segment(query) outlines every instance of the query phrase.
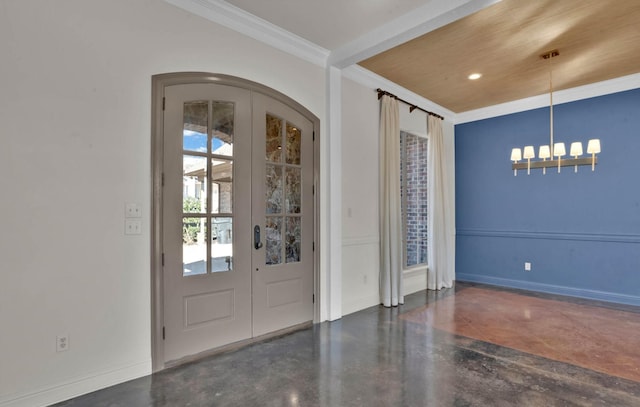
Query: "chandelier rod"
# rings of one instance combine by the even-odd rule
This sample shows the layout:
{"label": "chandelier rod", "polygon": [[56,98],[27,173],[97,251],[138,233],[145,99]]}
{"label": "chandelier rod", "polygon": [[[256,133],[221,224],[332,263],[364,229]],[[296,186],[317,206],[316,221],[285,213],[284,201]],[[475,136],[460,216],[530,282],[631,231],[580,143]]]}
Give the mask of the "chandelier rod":
{"label": "chandelier rod", "polygon": [[552,74],[552,70],[551,68],[549,72],[550,90],[550,149],[551,157],[553,157],[554,139],[554,125],[553,102],[553,93]]}

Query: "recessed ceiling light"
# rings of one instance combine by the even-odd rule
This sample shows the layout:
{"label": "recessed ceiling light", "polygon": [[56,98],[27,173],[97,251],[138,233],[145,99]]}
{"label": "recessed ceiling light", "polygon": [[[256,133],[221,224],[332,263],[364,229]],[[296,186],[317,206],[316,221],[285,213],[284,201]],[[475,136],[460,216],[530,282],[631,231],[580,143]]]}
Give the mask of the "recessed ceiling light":
{"label": "recessed ceiling light", "polygon": [[468,76],[468,79],[472,80],[476,80],[483,76],[479,73],[473,73]]}

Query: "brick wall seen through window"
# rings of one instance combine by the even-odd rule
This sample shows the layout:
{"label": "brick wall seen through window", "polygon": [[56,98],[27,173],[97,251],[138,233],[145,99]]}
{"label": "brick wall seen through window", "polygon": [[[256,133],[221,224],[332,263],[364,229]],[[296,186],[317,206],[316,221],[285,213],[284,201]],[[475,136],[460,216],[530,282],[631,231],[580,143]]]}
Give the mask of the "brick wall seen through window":
{"label": "brick wall seen through window", "polygon": [[427,221],[428,217],[427,198],[428,191],[427,178],[427,157],[428,139],[405,132],[401,132],[401,189],[403,228],[403,235],[405,267],[412,267],[427,264]]}

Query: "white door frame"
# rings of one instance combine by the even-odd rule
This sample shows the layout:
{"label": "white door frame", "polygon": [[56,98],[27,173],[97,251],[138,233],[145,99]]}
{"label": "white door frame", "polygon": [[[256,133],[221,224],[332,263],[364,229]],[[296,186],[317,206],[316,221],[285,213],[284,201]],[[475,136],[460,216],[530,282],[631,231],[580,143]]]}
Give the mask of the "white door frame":
{"label": "white door frame", "polygon": [[300,113],[313,123],[314,141],[314,240],[315,244],[314,259],[314,323],[320,322],[320,194],[319,190],[320,180],[320,121],[313,113],[291,98],[273,89],[251,81],[227,75],[199,72],[174,73],[160,74],[152,76],[152,85],[151,162],[152,166],[151,223],[151,329],[152,369],[154,373],[165,368],[164,357],[163,326],[164,322],[163,301],[164,291],[163,282],[162,213],[163,131],[164,88],[168,86],[182,84],[212,83],[237,87],[264,94],[283,103]]}

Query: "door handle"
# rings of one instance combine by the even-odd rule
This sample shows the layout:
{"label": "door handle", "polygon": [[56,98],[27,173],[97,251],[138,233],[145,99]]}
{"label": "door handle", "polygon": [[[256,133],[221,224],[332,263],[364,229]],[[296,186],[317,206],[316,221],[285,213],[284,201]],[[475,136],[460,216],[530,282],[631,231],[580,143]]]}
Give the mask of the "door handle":
{"label": "door handle", "polygon": [[261,242],[260,230],[260,226],[259,225],[255,225],[254,228],[254,248],[257,250],[263,247],[263,245]]}

